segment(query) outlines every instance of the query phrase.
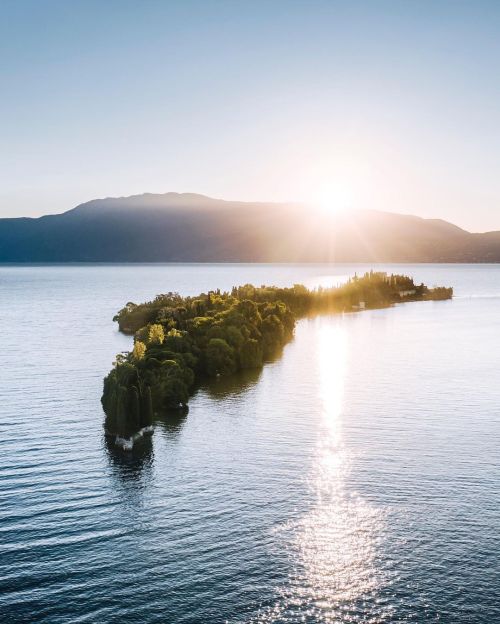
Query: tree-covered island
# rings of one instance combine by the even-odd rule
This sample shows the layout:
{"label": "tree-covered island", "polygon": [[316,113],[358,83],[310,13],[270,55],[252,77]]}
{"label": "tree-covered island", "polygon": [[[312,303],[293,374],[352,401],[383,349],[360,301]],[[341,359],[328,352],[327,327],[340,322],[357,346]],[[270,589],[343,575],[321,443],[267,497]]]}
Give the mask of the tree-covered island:
{"label": "tree-covered island", "polygon": [[397,302],[451,299],[453,288],[440,287],[431,289],[423,284],[416,285],[411,277],[370,271],[361,277],[355,276],[340,287],[309,289],[302,285],[285,288],[246,285],[234,288],[229,292],[212,291],[192,297],[182,297],[176,293],[159,294],[153,301],[137,305],[130,302],[114,317],[123,333],[134,334],[134,346],[131,352],[119,354],[112,369],[105,379],[102,403],[106,415],[105,428],[122,446],[131,448],[134,436],[139,432],[152,430],[154,415],[168,409],[185,406],[196,381],[206,378],[232,374],[241,369],[260,368],[292,338],[296,320],[309,315],[334,313],[389,306]]}

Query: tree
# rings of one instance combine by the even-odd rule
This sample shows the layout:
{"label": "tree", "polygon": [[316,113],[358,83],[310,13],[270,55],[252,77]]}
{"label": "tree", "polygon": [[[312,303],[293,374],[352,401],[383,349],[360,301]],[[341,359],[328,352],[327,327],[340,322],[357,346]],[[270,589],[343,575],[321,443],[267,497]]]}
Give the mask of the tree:
{"label": "tree", "polygon": [[242,314],[248,321],[254,324],[259,323],[261,319],[257,305],[254,301],[248,299],[240,301],[236,304],[236,308],[238,312]]}
{"label": "tree", "polygon": [[142,394],[141,409],[141,427],[147,427],[153,425],[153,410],[151,390],[150,386],[146,386]]}
{"label": "tree", "polygon": [[136,341],[143,342],[146,346],[155,345],[160,345],[163,343],[165,336],[163,326],[160,324],[156,323],[154,324],[149,324],[145,326],[136,332]]}
{"label": "tree", "polygon": [[133,353],[133,359],[136,361],[142,360],[144,358],[146,351],[146,346],[143,342],[136,340],[134,344]]}
{"label": "tree", "polygon": [[148,345],[162,344],[164,340],[164,331],[162,325],[158,324],[152,324],[148,326],[148,340],[147,338]]}
{"label": "tree", "polygon": [[262,329],[261,327],[263,341],[264,355],[265,357],[269,357],[275,354],[276,351],[284,344],[285,332],[284,326],[276,314],[271,314],[266,317],[262,323]]}
{"label": "tree", "polygon": [[247,339],[242,345],[239,352],[239,357],[240,367],[244,369],[257,368],[261,367],[263,362],[263,355],[262,348],[257,340],[253,339]]}
{"label": "tree", "polygon": [[212,376],[221,375],[228,375],[236,371],[236,359],[234,350],[224,339],[218,338],[212,338],[209,342],[206,351],[206,370],[208,374]]}

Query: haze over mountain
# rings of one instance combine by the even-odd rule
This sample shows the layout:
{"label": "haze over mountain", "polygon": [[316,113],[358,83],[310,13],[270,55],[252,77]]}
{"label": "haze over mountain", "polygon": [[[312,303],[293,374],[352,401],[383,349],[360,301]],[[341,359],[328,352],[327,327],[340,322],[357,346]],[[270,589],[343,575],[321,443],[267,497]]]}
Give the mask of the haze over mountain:
{"label": "haze over mountain", "polygon": [[165,193],[92,200],[62,214],[31,218],[0,218],[0,262],[326,262],[500,262],[500,232],[473,234],[445,221],[371,210],[361,210],[339,215],[329,215],[301,204],[257,203],[219,200],[195,194]]}

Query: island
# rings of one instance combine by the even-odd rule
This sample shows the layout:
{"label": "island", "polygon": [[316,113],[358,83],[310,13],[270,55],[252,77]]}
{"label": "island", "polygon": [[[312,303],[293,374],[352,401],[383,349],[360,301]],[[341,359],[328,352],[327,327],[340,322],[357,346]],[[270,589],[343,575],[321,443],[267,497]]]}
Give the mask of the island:
{"label": "island", "polygon": [[122,332],[134,335],[133,351],[118,354],[111,371],[106,377],[101,401],[105,414],[105,433],[115,438],[115,443],[125,449],[131,449],[136,438],[152,430],[155,415],[170,409],[185,408],[196,383],[206,378],[230,375],[241,369],[259,368],[278,354],[284,345],[292,339],[296,321],[301,318],[319,314],[345,313],[389,306],[400,302],[451,299],[454,289],[445,287],[429,288],[423,284],[417,285],[409,276],[370,271],[361,276],[356,275],[338,287],[309,289],[299,283],[291,287],[255,286],[248,284],[232,288],[230,292],[212,291],[195,296],[183,297],[177,293],[160,294],[152,301],[137,305],[130,301],[114,318]]}

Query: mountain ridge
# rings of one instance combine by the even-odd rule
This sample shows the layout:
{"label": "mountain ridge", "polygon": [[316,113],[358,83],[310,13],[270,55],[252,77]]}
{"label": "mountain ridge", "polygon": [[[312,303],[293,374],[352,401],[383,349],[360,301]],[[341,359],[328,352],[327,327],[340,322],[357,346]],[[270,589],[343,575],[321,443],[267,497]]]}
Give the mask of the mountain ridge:
{"label": "mountain ridge", "polygon": [[445,220],[373,210],[358,210],[345,215],[327,215],[300,203],[250,202],[217,199],[193,193],[167,193],[161,194],[147,193],[125,197],[111,197],[84,202],[63,213],[33,217],[0,218],[0,262],[265,262],[500,262],[500,232],[471,233]]}

